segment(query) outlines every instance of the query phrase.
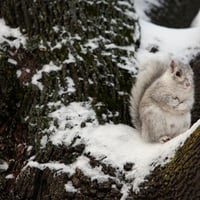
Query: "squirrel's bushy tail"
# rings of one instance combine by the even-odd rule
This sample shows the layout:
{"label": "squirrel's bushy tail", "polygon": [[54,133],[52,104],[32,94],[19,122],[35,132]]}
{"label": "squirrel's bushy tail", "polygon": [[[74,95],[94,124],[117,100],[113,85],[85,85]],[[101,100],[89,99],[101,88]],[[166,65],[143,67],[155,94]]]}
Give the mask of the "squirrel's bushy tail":
{"label": "squirrel's bushy tail", "polygon": [[147,88],[157,79],[164,73],[167,68],[167,64],[157,60],[151,60],[147,62],[138,69],[140,69],[139,73],[137,77],[137,80],[135,84],[132,88],[130,98],[130,105],[129,109],[130,111],[130,115],[132,119],[132,123],[138,131],[139,130],[141,129],[141,124],[139,112],[139,106],[142,98]]}

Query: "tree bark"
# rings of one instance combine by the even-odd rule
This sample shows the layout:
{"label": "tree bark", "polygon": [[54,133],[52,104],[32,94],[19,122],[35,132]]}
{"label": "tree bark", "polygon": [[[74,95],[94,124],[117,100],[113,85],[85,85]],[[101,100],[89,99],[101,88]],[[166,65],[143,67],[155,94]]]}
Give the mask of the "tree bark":
{"label": "tree bark", "polygon": [[148,11],[147,10],[147,15],[150,16],[152,22],[159,25],[167,27],[176,28],[185,28],[190,27],[192,21],[198,12],[200,7],[200,1],[196,0],[186,1],[188,0],[181,0],[183,1],[177,0],[159,0],[160,4],[161,5],[157,6],[154,4],[150,4],[152,8]]}
{"label": "tree bark", "polygon": [[[18,27],[28,37],[26,47],[22,46],[18,49],[10,47],[8,43],[0,44],[1,55],[0,76],[0,139],[1,157],[9,163],[8,170],[0,174],[0,199],[40,199],[44,200],[49,199],[53,200],[62,199],[120,199],[122,186],[117,179],[116,170],[111,166],[107,166],[89,155],[85,155],[90,161],[91,166],[101,166],[104,174],[109,174],[111,178],[106,182],[101,183],[86,176],[78,167],[74,174],[60,173],[46,168],[42,170],[25,166],[32,155],[40,163],[45,163],[51,161],[57,161],[68,165],[73,163],[82,155],[85,148],[84,144],[75,145],[75,140],[69,145],[54,145],[50,142],[42,149],[40,142],[44,135],[43,131],[49,128],[52,121],[48,114],[55,110],[55,106],[50,108],[48,104],[60,101],[67,106],[72,102],[88,101],[92,99],[92,106],[97,115],[98,120],[101,125],[107,122],[131,124],[128,112],[129,93],[133,80],[133,72],[123,68],[127,62],[126,58],[131,58],[134,66],[134,54],[139,44],[139,27],[137,19],[130,17],[129,13],[135,14],[133,4],[128,0],[125,4],[118,0],[100,1],[79,0],[75,1],[71,0],[44,1],[40,0],[2,0],[0,4],[0,14],[11,27]],[[163,195],[169,194],[183,200],[191,190],[193,200],[199,195],[199,184],[196,184],[196,179],[199,175],[199,144],[199,129],[177,153],[175,158],[163,168],[158,167],[141,187],[141,193],[135,194],[130,191],[129,199],[146,199],[143,197],[165,199]],[[41,79],[37,81],[43,85],[42,91],[31,81],[35,73],[42,69],[45,64],[49,64],[51,60],[56,66],[61,66],[60,70],[41,73]],[[70,181],[79,190],[75,193],[65,191],[64,185]],[[65,80],[69,76],[74,82],[75,92],[67,93],[70,84]],[[189,190],[179,190],[179,185],[184,186],[185,182]],[[131,44],[134,48],[130,51],[122,48]],[[7,61],[11,58],[18,62],[15,66]],[[6,179],[7,174],[13,174],[15,179]],[[21,75],[17,78],[16,73],[17,69],[21,71]],[[75,59],[71,62],[66,62],[71,56]],[[64,88],[64,94],[59,93],[60,88]],[[88,45],[92,40],[96,47]],[[59,41],[62,47],[56,46]],[[90,118],[86,123],[92,123]],[[83,128],[86,122],[82,121]],[[125,181],[122,174],[121,180]],[[71,129],[67,127],[66,132]],[[196,187],[192,190],[194,183]]]}
{"label": "tree bark", "polygon": [[[106,185],[94,183],[77,169],[76,174],[72,177],[66,174],[61,174],[55,178],[56,172],[51,170],[41,170],[28,167],[22,170],[30,157],[34,155],[39,163],[49,162],[51,160],[62,162],[67,165],[72,163],[83,153],[84,145],[55,147],[50,142],[45,149],[41,149],[40,141],[43,135],[42,131],[49,128],[51,120],[48,114],[56,108],[49,108],[47,104],[60,101],[67,106],[72,102],[87,101],[92,98],[92,104],[100,124],[107,122],[122,123],[131,123],[128,114],[128,94],[133,81],[132,72],[119,67],[119,63],[124,66],[128,57],[132,58],[134,65],[134,55],[139,39],[139,30],[137,20],[127,13],[135,13],[132,3],[122,4],[117,0],[105,1],[53,1],[5,0],[0,2],[0,14],[11,27],[18,27],[28,38],[26,47],[15,49],[4,43],[6,48],[2,48],[1,67],[2,74],[0,74],[2,99],[1,108],[1,135],[2,157],[9,162],[9,168],[1,178],[1,198],[18,199],[69,199],[72,195],[74,199],[91,198],[97,193],[100,199],[104,197],[110,198],[114,196],[120,197],[120,186],[111,193],[111,184]],[[62,68],[57,71],[43,72],[39,81],[43,86],[42,91],[35,85],[31,83],[32,77],[45,65],[51,62]],[[67,193],[64,189],[64,182],[67,183],[70,179],[76,185],[78,179],[81,192],[75,195]],[[67,93],[70,84],[65,80],[68,76],[74,81],[75,92]],[[8,180],[4,177],[10,173],[14,174],[15,179]],[[18,63],[14,66],[6,61],[10,58]],[[133,44],[133,49],[128,51],[122,48]],[[75,61],[65,62],[71,55]],[[89,41],[93,42],[97,47],[88,46]],[[17,79],[16,70],[21,70],[21,74]],[[59,94],[59,88],[64,88],[64,94]],[[61,43],[61,47],[56,47],[57,43]],[[93,187],[92,191],[85,188]],[[87,123],[83,121],[82,126]],[[5,77],[10,81],[5,81]]]}

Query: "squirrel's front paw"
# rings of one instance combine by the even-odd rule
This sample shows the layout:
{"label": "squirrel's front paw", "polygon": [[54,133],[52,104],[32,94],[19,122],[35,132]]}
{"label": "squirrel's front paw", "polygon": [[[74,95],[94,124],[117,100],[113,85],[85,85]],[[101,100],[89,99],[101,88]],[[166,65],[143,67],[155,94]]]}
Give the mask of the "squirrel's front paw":
{"label": "squirrel's front paw", "polygon": [[173,98],[172,96],[170,103],[171,106],[176,107],[180,104],[180,100],[176,97]]}
{"label": "squirrel's front paw", "polygon": [[163,136],[159,138],[159,142],[162,143],[164,143],[170,140],[171,138],[168,136]]}

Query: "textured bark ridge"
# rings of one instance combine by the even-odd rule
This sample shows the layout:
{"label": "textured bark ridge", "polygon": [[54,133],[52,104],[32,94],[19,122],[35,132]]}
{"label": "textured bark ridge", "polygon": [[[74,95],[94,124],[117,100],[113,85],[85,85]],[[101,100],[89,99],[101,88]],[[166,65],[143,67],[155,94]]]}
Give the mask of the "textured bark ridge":
{"label": "textured bark ridge", "polygon": [[191,1],[184,0],[180,1],[174,0],[159,0],[162,6],[158,6],[152,5],[152,9],[146,14],[150,16],[152,22],[157,24],[160,25],[173,28],[185,28],[190,27],[190,25],[192,21],[198,12],[200,7],[200,1],[198,0],[189,0]]}

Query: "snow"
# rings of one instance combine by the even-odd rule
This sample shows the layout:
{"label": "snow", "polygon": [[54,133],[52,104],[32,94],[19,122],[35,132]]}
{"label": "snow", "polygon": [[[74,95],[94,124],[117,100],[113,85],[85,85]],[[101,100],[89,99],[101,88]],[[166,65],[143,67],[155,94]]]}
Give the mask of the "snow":
{"label": "snow", "polygon": [[[62,143],[68,144],[74,137],[79,135],[82,139],[78,140],[86,145],[84,152],[88,153],[104,163],[109,164],[116,168],[119,173],[122,172],[127,180],[130,180],[130,183],[122,182],[123,186],[121,190],[123,194],[123,199],[126,199],[126,196],[129,189],[133,187],[133,191],[139,191],[139,186],[156,166],[167,164],[174,155],[177,149],[183,145],[186,140],[200,125],[200,120],[195,123],[188,131],[163,144],[158,144],[147,143],[142,140],[139,133],[135,129],[123,124],[114,125],[108,124],[100,126],[91,124],[86,126],[85,128],[81,128],[81,122],[85,121],[92,114],[94,119],[95,116],[88,103],[72,103],[67,107],[63,106],[57,111],[52,113],[51,116],[58,119],[59,126],[55,131],[50,140],[56,145]],[[92,180],[96,179],[100,182],[108,180],[109,176],[104,174],[101,170],[101,167],[92,168],[89,163],[89,159],[83,155],[78,157],[76,161],[70,165],[65,165],[64,163],[60,163],[56,161],[52,161],[48,163],[39,163],[32,159],[28,162],[27,166],[33,167],[42,170],[46,168],[71,175],[75,173],[76,168],[81,169],[85,175],[91,177]],[[131,171],[125,171],[123,166],[127,163],[133,163],[133,167]],[[72,129],[65,128],[67,123],[72,125]],[[70,187],[65,185],[65,189],[69,192]],[[84,104],[88,105],[85,108]]]}
{"label": "snow", "polygon": [[10,174],[5,177],[7,179],[14,179],[15,178],[13,174]]}
{"label": "snow", "polygon": [[[92,127],[94,127],[98,125],[95,112],[91,109],[91,105],[89,101],[87,102],[76,102],[70,103],[67,107],[62,104],[60,104],[60,108],[55,111],[50,113],[49,116],[53,119],[52,122],[50,129],[49,127],[49,132],[53,132],[53,133],[50,137],[50,142],[51,140],[54,145],[56,145],[64,143],[69,145],[76,136],[81,133],[84,129],[88,129]],[[55,121],[59,125],[55,126]],[[84,125],[85,128],[81,127]]]}
{"label": "snow", "polygon": [[191,24],[191,27],[200,27],[200,9],[197,14],[193,20]]}
{"label": "snow", "polygon": [[88,47],[92,50],[93,50],[99,47],[99,41],[104,40],[104,38],[100,36],[99,38],[89,39],[88,41],[84,46],[84,47]]}
{"label": "snow", "polygon": [[[49,130],[52,134],[49,139],[54,145],[64,144],[69,145],[75,137],[79,136],[80,139],[75,144],[83,143],[86,145],[84,153],[89,154],[104,163],[115,167],[117,174],[123,173],[126,180],[131,180],[127,183],[122,181],[123,186],[121,190],[123,194],[123,199],[126,199],[127,193],[129,189],[133,188],[134,191],[139,191],[139,186],[157,165],[162,165],[161,166],[169,162],[174,155],[177,149],[183,145],[186,140],[200,125],[200,120],[195,123],[189,130],[164,144],[153,144],[144,142],[137,131],[132,127],[122,124],[115,125],[113,124],[99,125],[97,121],[95,112],[91,109],[91,100],[87,102],[74,102],[66,106],[59,102],[55,105],[60,108],[48,115],[53,119],[50,129]],[[81,169],[85,175],[89,176],[92,180],[96,179],[100,182],[108,180],[109,176],[104,174],[101,170],[101,167],[92,168],[89,163],[89,160],[86,156],[82,155],[71,165],[67,165],[54,161],[47,163],[39,163],[33,160],[29,161],[28,166],[35,167],[41,170],[47,168],[72,175],[75,171],[76,168]],[[133,168],[129,171],[124,171],[124,165],[127,163],[133,163]],[[47,142],[47,138],[44,136],[41,140],[41,148],[44,148]],[[66,191],[70,190],[70,187],[65,185]],[[86,124],[82,128],[82,123]],[[49,104],[49,106],[53,106],[53,104]],[[57,125],[55,127],[55,120]],[[115,178],[119,181],[118,177]]]}
{"label": "snow", "polygon": [[[4,43],[2,42],[6,42],[12,47],[14,47],[19,48],[19,47],[21,44],[24,45],[26,44],[26,38],[20,33],[19,28],[11,28],[6,25],[4,20],[2,19],[0,19],[0,28],[1,26],[0,35],[0,44]],[[12,37],[12,40],[8,39],[11,37]]]}
{"label": "snow", "polygon": [[77,189],[73,187],[75,186],[73,186],[71,181],[70,181],[66,184],[65,185],[65,190],[68,192],[72,192],[73,193],[77,192]]}
{"label": "snow", "polygon": [[138,191],[140,189],[138,187],[140,183],[144,181],[145,177],[158,165],[163,165],[171,159],[174,155],[178,147],[182,146],[185,141],[190,135],[200,124],[200,120],[190,128],[191,129],[164,144],[159,144],[147,143],[143,141],[138,132],[134,129],[128,126],[123,124],[113,125],[108,125],[100,126],[94,129],[90,132],[88,131],[81,135],[84,139],[86,144],[86,152],[89,152],[98,159],[104,158],[103,163],[110,164],[120,171],[123,171],[123,168],[126,163],[133,163],[133,169],[128,172],[124,172],[127,179],[133,180],[133,187],[134,191]]}
{"label": "snow", "polygon": [[76,91],[74,82],[72,78],[68,77],[67,76],[67,80],[68,86],[67,93],[74,93]]}
{"label": "snow", "polygon": [[8,61],[10,64],[17,65],[17,61],[13,59],[9,58]]}
{"label": "snow", "polygon": [[24,170],[28,167],[36,168],[42,170],[43,170],[47,168],[55,171],[58,173],[62,173],[60,172],[66,173],[70,175],[73,175],[75,172],[77,168],[81,169],[86,176],[92,177],[92,179],[96,179],[100,182],[102,182],[108,179],[109,176],[104,174],[101,170],[101,167],[96,167],[92,168],[89,163],[89,159],[88,158],[84,156],[80,156],[74,163],[67,165],[63,164],[65,163],[60,163],[56,161],[51,161],[47,163],[39,163],[36,161],[29,161],[29,163],[25,166],[23,170]]}
{"label": "snow", "polygon": [[21,70],[17,70],[16,73],[18,79],[20,76],[21,76],[22,72]]}
{"label": "snow", "polygon": [[151,10],[149,9],[153,6],[157,6],[158,8],[161,4],[162,3],[158,0],[132,0],[135,6],[135,8],[136,12],[141,19],[143,19],[147,21],[151,21],[149,17],[146,15],[146,11]]}
{"label": "snow", "polygon": [[46,168],[57,171],[58,172],[60,171],[61,173],[61,171],[66,173],[73,174],[74,170],[71,165],[66,165],[62,163],[56,162],[52,162],[54,161],[47,163],[42,163],[42,164],[35,161],[29,161],[29,162],[25,167],[24,169],[28,167],[29,166],[33,168],[37,168],[41,170],[44,170]]}
{"label": "snow", "polygon": [[[192,28],[178,29],[168,28],[153,24],[152,23],[141,20],[140,22],[141,26],[141,44],[140,48],[138,52],[138,59],[140,60],[144,60],[148,59],[148,57],[154,56],[153,53],[149,53],[149,52],[152,47],[156,47],[158,49],[159,53],[168,56],[170,55],[177,58],[182,59],[189,62],[193,57],[195,55],[199,52],[200,48],[200,27]],[[157,56],[156,53],[155,56]]]}
{"label": "snow", "polygon": [[43,72],[50,73],[52,71],[57,71],[61,70],[61,66],[59,66],[55,65],[52,61],[48,64],[45,64],[41,70],[37,71],[37,73],[33,75],[32,80],[32,82],[31,80],[32,84],[36,85],[40,90],[43,90],[43,85],[40,81],[41,78],[42,80],[42,74]]}
{"label": "snow", "polygon": [[9,166],[7,162],[1,159],[0,160],[0,173],[2,171],[6,171],[7,170]]}
{"label": "snow", "polygon": [[70,53],[68,55],[68,59],[66,59],[63,63],[69,64],[70,63],[75,63],[75,59],[73,55]]}
{"label": "snow", "polygon": [[[160,7],[163,1],[156,0],[134,0],[135,8],[138,15],[141,31],[141,42],[139,50],[136,57],[138,62],[141,63],[145,62],[148,59],[152,57],[158,57],[161,59],[169,59],[169,57],[174,57],[185,61],[186,62],[190,62],[193,57],[200,51],[200,10],[191,24],[191,27],[180,29],[163,27],[152,23],[150,19],[145,13],[153,7],[151,6],[155,6]],[[158,53],[149,53],[152,48],[158,49]]]}
{"label": "snow", "polygon": [[42,137],[40,141],[41,149],[44,149],[45,148],[48,141],[48,139],[47,135],[46,135],[42,136]]}

